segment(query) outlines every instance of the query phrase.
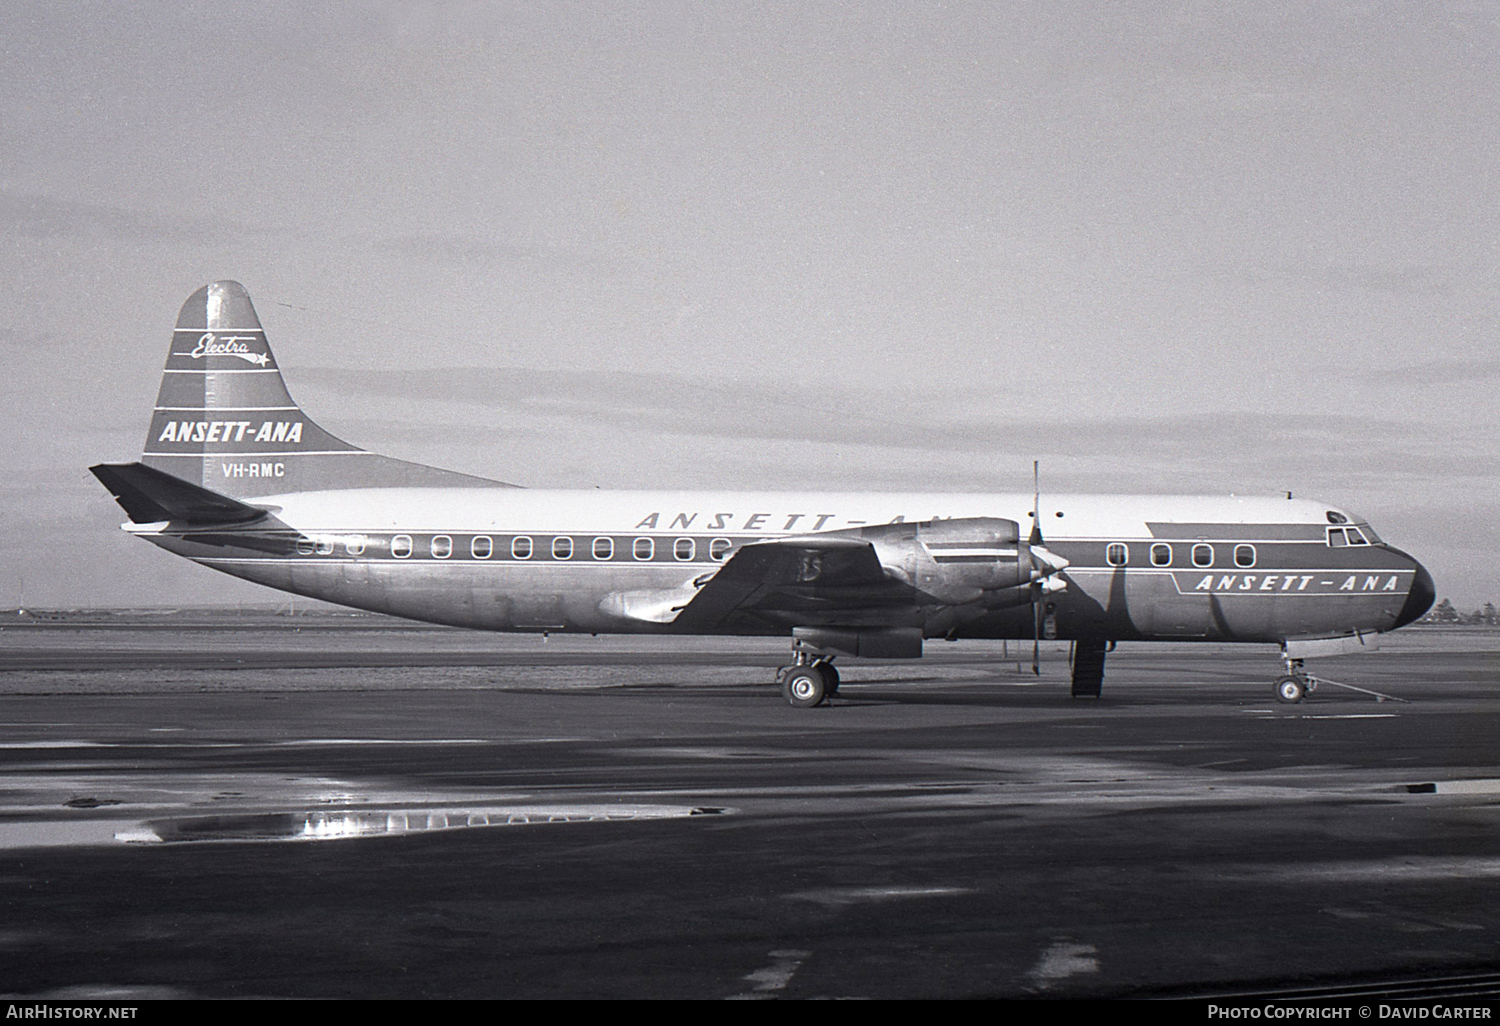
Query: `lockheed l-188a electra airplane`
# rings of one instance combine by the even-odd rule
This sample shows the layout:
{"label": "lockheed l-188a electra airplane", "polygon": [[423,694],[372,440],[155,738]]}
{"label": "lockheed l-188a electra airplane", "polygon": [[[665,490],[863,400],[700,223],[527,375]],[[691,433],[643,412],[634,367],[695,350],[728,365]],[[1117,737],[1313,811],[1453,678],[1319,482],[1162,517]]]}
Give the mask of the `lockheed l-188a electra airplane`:
{"label": "lockheed l-188a electra airplane", "polygon": [[130,516],[123,529],[205,566],[286,592],[418,620],[495,631],[784,636],[792,640],[792,660],[776,676],[793,706],[816,706],[838,690],[835,657],[915,658],[927,639],[1018,639],[1072,639],[1074,696],[1099,696],[1106,652],[1121,640],[1279,643],[1287,669],[1275,688],[1281,701],[1299,702],[1314,679],[1303,668],[1303,658],[1373,647],[1377,635],[1418,619],[1434,601],[1433,579],[1415,559],[1381,540],[1361,517],[1324,503],[1286,498],[1099,495],[1056,496],[1041,506],[1036,494],[669,492],[530,489],[372,454],[323,431],[292,401],[245,288],[227,280],[199,288],[181,308],[141,461],[90,468]]}

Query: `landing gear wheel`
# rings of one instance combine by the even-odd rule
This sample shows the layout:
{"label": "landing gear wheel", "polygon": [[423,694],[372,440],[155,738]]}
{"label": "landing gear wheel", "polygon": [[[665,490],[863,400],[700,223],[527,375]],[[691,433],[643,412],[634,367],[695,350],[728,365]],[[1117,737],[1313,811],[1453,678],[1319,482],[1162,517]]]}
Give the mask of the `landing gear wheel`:
{"label": "landing gear wheel", "polygon": [[826,695],[830,697],[835,696],[839,693],[840,676],[834,664],[828,660],[819,660],[811,664],[821,672],[826,682],[825,687]]}
{"label": "landing gear wheel", "polygon": [[809,708],[817,706],[826,701],[828,693],[827,682],[822,671],[815,665],[792,667],[784,676],[782,682],[782,692],[789,704],[798,708]]}
{"label": "landing gear wheel", "polygon": [[1278,679],[1275,684],[1275,692],[1278,701],[1287,704],[1296,704],[1302,701],[1308,689],[1307,682],[1298,676],[1288,675]]}

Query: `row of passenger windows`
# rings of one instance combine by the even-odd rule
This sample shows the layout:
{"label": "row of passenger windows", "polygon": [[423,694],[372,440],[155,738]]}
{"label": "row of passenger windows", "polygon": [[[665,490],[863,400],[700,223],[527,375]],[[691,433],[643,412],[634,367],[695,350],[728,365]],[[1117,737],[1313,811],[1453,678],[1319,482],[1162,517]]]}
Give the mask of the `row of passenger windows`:
{"label": "row of passenger windows", "polygon": [[[1335,547],[1370,544],[1357,527],[1328,528],[1328,544]],[[510,556],[518,560],[530,560],[538,550],[532,537],[523,535],[511,538]],[[650,561],[656,557],[656,538],[638,537],[632,540],[630,552],[636,561]],[[676,560],[687,562],[697,557],[697,540],[688,536],[673,540],[671,554]],[[575,553],[574,539],[568,535],[551,538],[550,555],[554,560],[571,560]],[[331,539],[304,539],[297,542],[298,553],[305,555],[333,553],[336,542]],[[615,538],[600,535],[592,540],[591,553],[596,561],[612,560],[615,553]],[[434,535],[429,542],[429,553],[433,558],[446,559],[453,555],[454,545],[451,535]],[[1198,543],[1191,547],[1192,565],[1201,568],[1212,567],[1215,557],[1214,545]],[[470,555],[476,559],[490,559],[495,551],[491,536],[479,535],[470,540]],[[1151,564],[1162,568],[1173,563],[1173,546],[1165,543],[1153,543],[1149,551]],[[1129,545],[1117,542],[1106,547],[1106,563],[1111,566],[1126,566],[1129,561]],[[1233,553],[1235,566],[1243,568],[1255,567],[1257,558],[1255,547],[1249,544],[1237,544]],[[391,552],[395,558],[409,558],[414,552],[412,536],[402,534],[392,537]],[[709,545],[708,558],[721,562],[733,546],[727,538],[714,538]],[[344,538],[345,551],[350,555],[362,554],[368,541],[364,536],[355,535]]]}
{"label": "row of passenger windows", "polygon": [[[1214,566],[1215,546],[1205,543],[1197,543],[1191,547],[1191,558],[1193,566],[1203,568]],[[1149,555],[1152,566],[1164,567],[1173,564],[1173,546],[1165,543],[1155,543],[1150,546]],[[1248,544],[1239,544],[1234,547],[1233,555],[1235,566],[1243,568],[1255,567],[1257,556],[1255,546]],[[1106,549],[1106,563],[1111,566],[1126,566],[1129,561],[1129,546],[1124,543],[1110,543]]]}
{"label": "row of passenger windows", "polygon": [[[575,541],[569,536],[552,537],[550,547],[538,546],[530,535],[511,537],[509,549],[511,558],[528,561],[540,552],[549,551],[554,560],[571,560],[575,554]],[[698,542],[694,538],[683,537],[673,540],[670,551],[675,561],[692,562],[698,556]],[[657,539],[650,537],[637,537],[632,540],[629,552],[636,561],[651,561],[657,556]],[[333,553],[337,541],[327,538],[297,540],[297,551],[304,555],[328,555]],[[431,537],[426,544],[431,558],[448,559],[455,553],[452,536],[440,534]],[[469,540],[469,554],[476,559],[491,559],[496,549],[491,536],[477,535]],[[593,559],[600,561],[612,560],[615,554],[615,538],[600,535],[592,540],[591,551]],[[411,535],[399,534],[391,538],[391,554],[396,558],[410,558],[416,549]],[[714,538],[708,545],[708,557],[715,561],[722,561],[734,545],[728,538]],[[365,536],[353,535],[342,538],[345,550],[350,555],[362,555],[368,542]]]}
{"label": "row of passenger windows", "polygon": [[[1352,527],[1328,528],[1328,545],[1335,547],[1370,544],[1359,528]],[[1194,567],[1205,568],[1213,566],[1215,558],[1215,546],[1205,543],[1196,543],[1191,547],[1191,560]],[[1233,557],[1235,567],[1250,568],[1256,566],[1257,554],[1254,545],[1241,543],[1234,546]],[[1173,565],[1173,546],[1165,543],[1153,543],[1149,551],[1151,565],[1161,567]],[[1110,543],[1106,549],[1106,562],[1111,566],[1125,566],[1129,561],[1129,546],[1124,543]]]}

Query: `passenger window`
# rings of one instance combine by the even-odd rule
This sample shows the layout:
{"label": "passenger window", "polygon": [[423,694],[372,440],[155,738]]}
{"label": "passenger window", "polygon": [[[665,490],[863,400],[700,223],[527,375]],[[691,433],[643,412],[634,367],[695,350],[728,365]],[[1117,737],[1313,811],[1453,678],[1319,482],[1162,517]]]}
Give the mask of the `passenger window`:
{"label": "passenger window", "polygon": [[554,558],[560,560],[567,560],[572,558],[574,546],[571,537],[554,537],[552,544],[552,553]]}
{"label": "passenger window", "polygon": [[514,559],[521,560],[530,559],[533,553],[533,542],[530,536],[518,536],[512,539],[511,552]]}
{"label": "passenger window", "polygon": [[711,541],[709,554],[711,559],[715,561],[722,561],[732,548],[732,543],[729,539],[721,538],[716,538]]}
{"label": "passenger window", "polygon": [[677,538],[674,544],[674,557],[680,561],[690,561],[694,559],[696,546],[693,538]]}
{"label": "passenger window", "polygon": [[401,534],[393,537],[391,544],[392,555],[396,558],[408,558],[412,553],[412,538],[407,535]]}
{"label": "passenger window", "polygon": [[1214,561],[1214,551],[1211,545],[1201,543],[1193,545],[1192,554],[1193,566],[1203,568],[1212,566]]}
{"label": "passenger window", "polygon": [[594,560],[609,560],[613,554],[613,540],[609,537],[596,537],[593,541],[592,551]]}
{"label": "passenger window", "polygon": [[299,538],[296,543],[296,549],[299,555],[312,555],[314,551],[315,545],[314,541],[309,538]]}
{"label": "passenger window", "polygon": [[1255,566],[1256,560],[1256,551],[1253,545],[1241,544],[1235,547],[1234,554],[1235,563],[1237,567],[1248,568]]}
{"label": "passenger window", "polygon": [[348,537],[345,541],[345,546],[346,552],[350,555],[360,555],[364,551],[366,544],[366,538],[362,535],[354,535]]}
{"label": "passenger window", "polygon": [[1329,528],[1327,533],[1328,537],[1328,544],[1333,547],[1343,547],[1347,545],[1344,529],[1340,528]]}
{"label": "passenger window", "polygon": [[432,538],[430,545],[430,550],[433,558],[445,559],[450,557],[453,549],[451,537],[446,535],[437,535]]}
{"label": "passenger window", "polygon": [[333,539],[324,538],[317,540],[315,549],[318,555],[329,555],[334,551],[335,543]]}
{"label": "passenger window", "polygon": [[1122,543],[1112,543],[1107,546],[1106,553],[1106,560],[1109,565],[1114,566],[1124,566],[1128,560],[1128,547]]}
{"label": "passenger window", "polygon": [[493,542],[489,536],[480,535],[472,538],[470,546],[471,556],[476,559],[489,559],[493,551]]}
{"label": "passenger window", "polygon": [[1151,561],[1153,566],[1167,566],[1171,564],[1172,558],[1172,551],[1171,546],[1167,544],[1158,543],[1151,546],[1150,555]]}
{"label": "passenger window", "polygon": [[1354,527],[1349,527],[1345,529],[1347,536],[1350,545],[1363,545],[1368,544],[1360,530]]}
{"label": "passenger window", "polygon": [[654,555],[654,540],[649,537],[639,537],[634,540],[633,547],[633,555],[636,560],[643,561],[651,560]]}

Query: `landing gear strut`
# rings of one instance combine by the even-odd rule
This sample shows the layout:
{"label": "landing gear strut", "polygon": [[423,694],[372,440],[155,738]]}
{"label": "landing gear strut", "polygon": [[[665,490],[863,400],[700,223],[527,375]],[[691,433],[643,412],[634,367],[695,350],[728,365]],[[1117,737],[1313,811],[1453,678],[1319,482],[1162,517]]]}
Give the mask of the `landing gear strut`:
{"label": "landing gear strut", "polygon": [[1316,680],[1304,670],[1303,659],[1294,659],[1283,654],[1283,660],[1286,666],[1286,674],[1276,680],[1274,687],[1277,700],[1285,704],[1293,704],[1300,703],[1306,695],[1316,689]]}
{"label": "landing gear strut", "polygon": [[803,708],[816,707],[838,693],[840,678],[831,657],[808,650],[799,643],[793,643],[793,664],[777,669],[777,680],[788,703],[795,707]]}

